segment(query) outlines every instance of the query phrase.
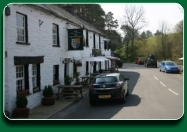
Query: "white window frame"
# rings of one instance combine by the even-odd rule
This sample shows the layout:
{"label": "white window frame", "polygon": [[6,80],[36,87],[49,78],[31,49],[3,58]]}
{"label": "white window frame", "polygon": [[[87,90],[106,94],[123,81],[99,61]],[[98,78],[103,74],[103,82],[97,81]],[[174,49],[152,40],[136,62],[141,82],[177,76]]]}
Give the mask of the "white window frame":
{"label": "white window frame", "polygon": [[37,65],[36,64],[32,64],[32,82],[33,88],[37,87]]}
{"label": "white window frame", "polygon": [[[16,66],[16,87],[17,91],[25,90],[24,85],[25,87],[24,80],[24,66],[23,65],[20,65]],[[20,82],[20,84],[17,83]]]}
{"label": "white window frame", "polygon": [[58,37],[57,39],[58,31],[58,26],[55,24],[53,24],[52,34],[53,36],[52,35],[53,39],[52,38],[53,42],[53,45],[58,45],[58,39],[57,41]]}
{"label": "white window frame", "polygon": [[16,13],[16,19],[17,33],[17,41],[20,42],[26,43],[26,30],[25,32],[26,28],[25,25],[26,27],[26,16],[18,13]]}

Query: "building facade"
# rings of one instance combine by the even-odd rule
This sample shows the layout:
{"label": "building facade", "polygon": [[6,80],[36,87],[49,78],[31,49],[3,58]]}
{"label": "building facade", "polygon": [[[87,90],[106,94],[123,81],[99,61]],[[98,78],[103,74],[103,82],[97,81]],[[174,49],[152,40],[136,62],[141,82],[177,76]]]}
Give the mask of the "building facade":
{"label": "building facade", "polygon": [[[41,105],[42,93],[45,85],[52,85],[55,92],[59,83],[64,85],[64,78],[67,74],[72,77],[74,72],[80,72],[82,76],[89,73],[91,66],[89,62],[82,62],[82,66],[76,66],[75,63],[83,58],[96,55],[102,55],[111,56],[111,51],[107,45],[108,40],[104,34],[87,22],[79,18],[77,15],[60,8],[55,5],[50,5],[10,4],[5,8],[4,15],[4,79],[4,110],[12,112],[16,106],[15,103],[18,91],[27,90],[28,108],[32,109],[37,106]],[[92,71],[101,69],[109,68],[110,61],[106,62],[96,63]],[[71,38],[71,31],[73,31],[75,36],[80,31],[82,35],[81,39]]]}

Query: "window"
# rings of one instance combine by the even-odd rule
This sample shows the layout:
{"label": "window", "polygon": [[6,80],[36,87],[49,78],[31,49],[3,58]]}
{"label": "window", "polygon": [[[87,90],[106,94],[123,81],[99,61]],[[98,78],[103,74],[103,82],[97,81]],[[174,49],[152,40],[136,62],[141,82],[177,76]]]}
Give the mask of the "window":
{"label": "window", "polygon": [[107,47],[107,41],[104,41],[104,48],[106,51]]}
{"label": "window", "polygon": [[75,60],[73,63],[73,73],[76,73],[77,72],[77,68]]}
{"label": "window", "polygon": [[111,41],[109,41],[108,44],[108,49],[107,47],[108,50],[111,49]]}
{"label": "window", "polygon": [[34,64],[32,66],[32,80],[33,88],[37,87],[37,66],[38,65]]}
{"label": "window", "polygon": [[36,64],[32,64],[32,79],[33,89],[33,93],[39,92],[40,90],[40,63]]}
{"label": "window", "polygon": [[101,39],[99,34],[99,49],[101,49]]}
{"label": "window", "polygon": [[93,44],[94,44],[93,48],[96,48],[95,39],[95,33],[93,36]]}
{"label": "window", "polygon": [[53,25],[53,32],[52,30],[53,34],[53,46],[59,46],[59,36],[58,25],[54,24]]}
{"label": "window", "polygon": [[53,68],[53,85],[59,84],[59,65],[54,65]]}
{"label": "window", "polygon": [[86,65],[86,75],[90,74],[89,73],[89,62],[87,60]]}
{"label": "window", "polygon": [[16,19],[17,33],[17,43],[20,44],[24,43],[24,44],[28,43],[28,38],[27,33],[28,35],[27,30],[27,16],[20,13],[16,13]]}
{"label": "window", "polygon": [[24,66],[23,65],[21,66],[16,66],[16,85],[17,91],[20,91],[25,89],[24,86]]}
{"label": "window", "polygon": [[88,34],[88,29],[86,32],[86,47],[90,46],[89,45],[88,38],[89,37]]}

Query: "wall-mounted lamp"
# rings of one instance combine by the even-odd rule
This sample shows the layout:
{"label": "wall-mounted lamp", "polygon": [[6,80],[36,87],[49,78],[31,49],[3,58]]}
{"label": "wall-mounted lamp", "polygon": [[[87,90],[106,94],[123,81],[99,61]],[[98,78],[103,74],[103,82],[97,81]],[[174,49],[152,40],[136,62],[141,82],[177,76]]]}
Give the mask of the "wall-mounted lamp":
{"label": "wall-mounted lamp", "polygon": [[70,28],[69,27],[69,23],[67,21],[66,23],[66,29]]}
{"label": "wall-mounted lamp", "polygon": [[9,16],[11,11],[10,12],[10,7],[7,6],[5,9],[5,15],[8,16]]}
{"label": "wall-mounted lamp", "polygon": [[63,64],[68,63],[68,60],[66,59],[65,58],[62,62]]}
{"label": "wall-mounted lamp", "polygon": [[73,59],[71,59],[70,62],[73,63],[76,61]]}
{"label": "wall-mounted lamp", "polygon": [[84,29],[84,25],[79,26],[83,29]]}

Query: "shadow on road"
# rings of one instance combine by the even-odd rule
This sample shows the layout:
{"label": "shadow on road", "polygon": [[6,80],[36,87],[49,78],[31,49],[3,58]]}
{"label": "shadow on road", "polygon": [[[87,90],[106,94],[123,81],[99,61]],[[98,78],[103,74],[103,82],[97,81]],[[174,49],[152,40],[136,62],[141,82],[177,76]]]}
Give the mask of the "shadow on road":
{"label": "shadow on road", "polygon": [[140,76],[140,74],[136,72],[130,71],[120,71],[120,72],[125,78],[129,78],[128,85],[129,83],[129,92],[132,93],[136,84],[137,84],[137,82]]}
{"label": "shadow on road", "polygon": [[110,106],[109,107],[115,106],[116,108],[116,105],[118,109],[120,109],[124,107],[127,107],[136,106],[140,104],[141,100],[139,96],[134,94],[128,94],[130,95],[126,97],[127,99],[126,103],[121,103],[119,100],[119,102],[115,100],[111,101],[106,100],[108,101],[101,101],[97,102],[97,104],[92,107]]}

